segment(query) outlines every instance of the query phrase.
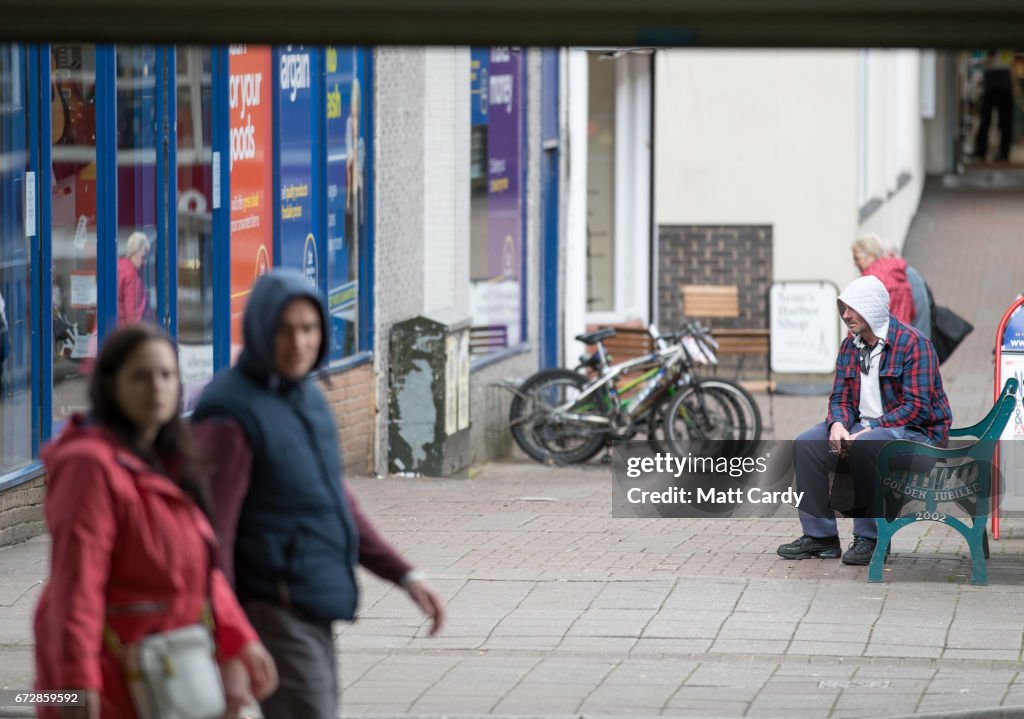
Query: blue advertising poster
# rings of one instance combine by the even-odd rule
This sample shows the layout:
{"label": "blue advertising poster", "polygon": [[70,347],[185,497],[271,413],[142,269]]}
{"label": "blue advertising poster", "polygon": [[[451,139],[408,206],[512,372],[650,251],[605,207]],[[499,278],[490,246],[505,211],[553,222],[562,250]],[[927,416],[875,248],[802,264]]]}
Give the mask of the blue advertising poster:
{"label": "blue advertising poster", "polygon": [[359,286],[358,282],[359,252],[365,242],[368,230],[367,193],[368,133],[371,129],[370,109],[372,105],[368,72],[369,53],[360,47],[327,47],[326,52],[325,108],[327,144],[326,180],[327,250],[327,298],[331,321],[330,359],[337,360],[353,354],[357,348]]}
{"label": "blue advertising poster", "polygon": [[488,94],[487,89],[490,48],[473,47],[471,51],[471,93],[470,97],[471,107],[471,125],[476,126],[487,124],[487,112]]}
{"label": "blue advertising poster", "polygon": [[1020,352],[1024,353],[1024,304],[1015,310],[1007,322],[1005,327],[1000,349],[1004,352]]}
{"label": "blue advertising poster", "polygon": [[299,46],[276,47],[278,106],[279,199],[278,232],[281,265],[301,270],[315,289],[321,286],[322,272],[317,240],[314,164],[313,149],[317,131],[313,93],[313,81],[316,63],[313,50]]}

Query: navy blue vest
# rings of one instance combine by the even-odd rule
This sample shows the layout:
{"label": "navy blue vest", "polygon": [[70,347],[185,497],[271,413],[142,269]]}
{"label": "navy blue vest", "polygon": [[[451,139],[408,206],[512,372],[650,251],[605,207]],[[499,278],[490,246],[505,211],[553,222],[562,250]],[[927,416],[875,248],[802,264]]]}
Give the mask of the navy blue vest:
{"label": "navy blue vest", "polygon": [[325,398],[311,378],[275,391],[261,385],[236,367],[219,374],[205,390],[193,415],[195,421],[220,416],[237,420],[246,433],[253,457],[251,483],[238,521],[234,552],[236,592],[240,600],[268,600],[292,606],[313,619],[353,619],[359,594],[353,570],[358,560],[358,532],[341,484],[342,468],[335,422]]}

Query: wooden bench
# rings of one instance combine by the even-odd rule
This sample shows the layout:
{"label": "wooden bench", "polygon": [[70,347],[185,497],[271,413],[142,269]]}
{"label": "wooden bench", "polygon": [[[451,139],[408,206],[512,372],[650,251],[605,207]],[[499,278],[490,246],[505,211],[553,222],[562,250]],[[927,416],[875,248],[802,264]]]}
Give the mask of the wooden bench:
{"label": "wooden bench", "polygon": [[[654,352],[654,342],[647,330],[641,327],[622,325],[610,325],[616,332],[615,336],[608,338],[603,341],[606,350],[611,356],[613,363],[618,363]],[[589,351],[594,351],[596,347],[588,346]]]}
{"label": "wooden bench", "polygon": [[[873,513],[878,525],[878,539],[869,567],[868,582],[882,582],[885,555],[894,534],[900,529],[917,521],[937,521],[953,528],[967,540],[971,558],[971,583],[977,585],[987,584],[986,558],[988,554],[987,523],[992,504],[993,472],[993,456],[1000,437],[1017,403],[1018,380],[1011,378],[1006,381],[998,400],[985,418],[971,427],[950,430],[950,449],[904,440],[893,440],[882,447],[877,460],[878,483],[876,487]],[[953,516],[957,513],[966,514],[964,518]]]}
{"label": "wooden bench", "polygon": [[[737,319],[740,315],[738,289],[737,285],[682,285],[683,311],[687,317],[695,319]],[[770,363],[770,334],[768,329],[758,328],[727,328],[715,327],[712,321],[712,334],[719,345],[718,354],[726,356],[740,356],[740,361],[736,376],[741,373],[746,356],[756,355],[765,357],[766,367],[765,390],[772,387]]]}

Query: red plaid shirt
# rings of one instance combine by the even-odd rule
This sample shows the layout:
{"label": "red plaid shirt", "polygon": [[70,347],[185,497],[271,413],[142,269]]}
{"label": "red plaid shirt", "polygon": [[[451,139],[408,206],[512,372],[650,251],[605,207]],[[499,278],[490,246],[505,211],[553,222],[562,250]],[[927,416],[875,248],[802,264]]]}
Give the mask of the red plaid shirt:
{"label": "red plaid shirt", "polygon": [[[915,329],[890,317],[889,330],[881,356],[879,383],[884,414],[877,420],[880,427],[906,427],[922,432],[933,444],[946,445],[952,416],[950,406],[943,388],[934,346]],[[842,342],[837,361],[834,385],[830,399],[827,426],[839,421],[849,430],[858,419],[861,384],[858,350],[851,335]]]}

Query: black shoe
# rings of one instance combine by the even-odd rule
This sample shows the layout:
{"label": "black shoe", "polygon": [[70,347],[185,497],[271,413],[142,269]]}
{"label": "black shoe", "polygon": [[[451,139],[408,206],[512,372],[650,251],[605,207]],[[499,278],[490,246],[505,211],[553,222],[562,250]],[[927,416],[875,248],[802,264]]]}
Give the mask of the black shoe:
{"label": "black shoe", "polygon": [[[842,563],[849,565],[864,566],[869,565],[877,544],[877,539],[855,536],[853,541],[847,551],[842,554]],[[891,545],[886,547],[884,561],[888,559]]]}
{"label": "black shoe", "polygon": [[780,545],[777,550],[778,555],[784,559],[799,560],[810,558],[835,559],[841,556],[841,546],[838,536],[820,538],[805,535],[790,543]]}

